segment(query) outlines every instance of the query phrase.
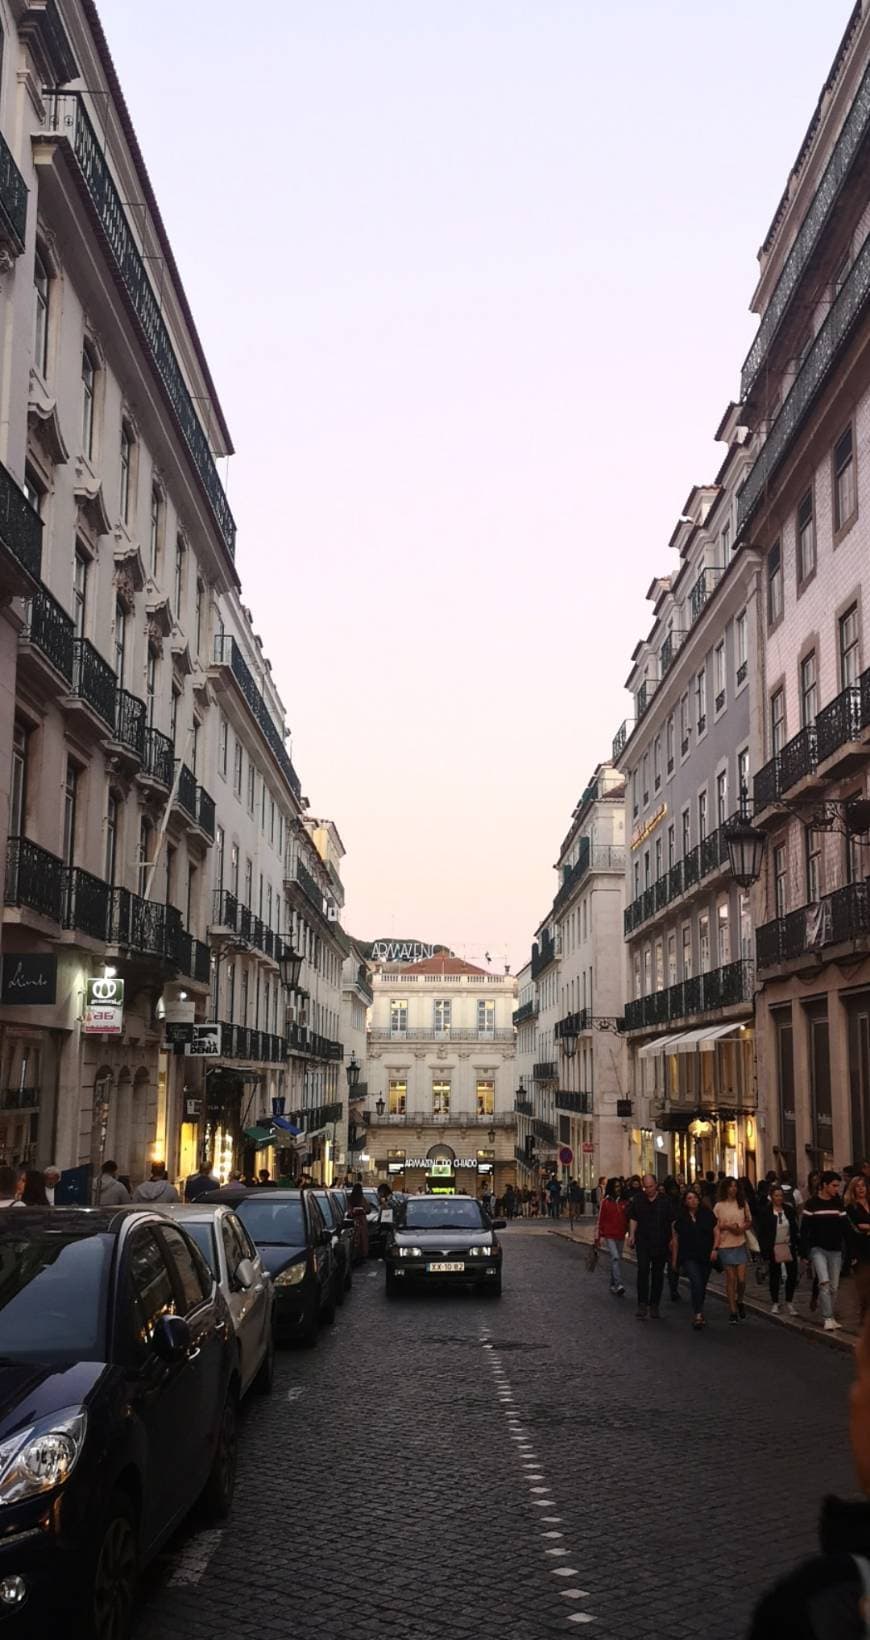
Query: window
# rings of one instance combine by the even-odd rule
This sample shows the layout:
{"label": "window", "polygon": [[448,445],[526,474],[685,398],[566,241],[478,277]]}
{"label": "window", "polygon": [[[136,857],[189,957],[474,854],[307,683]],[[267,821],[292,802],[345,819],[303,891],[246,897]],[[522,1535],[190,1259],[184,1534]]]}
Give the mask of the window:
{"label": "window", "polygon": [[700,973],[704,974],[710,971],[710,933],[709,916],[706,912],[699,916],[698,922],[699,942],[699,963]]}
{"label": "window", "polygon": [[247,806],[250,813],[253,814],[255,807],[256,785],[256,772],[252,761],[249,758],[248,769],[247,792]]}
{"label": "window", "polygon": [[495,1019],[495,1002],[490,999],[479,999],[477,1003],[477,1029],[479,1035],[492,1035],[494,1031]]}
{"label": "window", "polygon": [[148,881],[150,870],[152,853],[153,831],[152,823],[147,816],[143,816],[140,823],[139,836],[138,864],[139,892],[143,893]]}
{"label": "window", "polygon": [[784,691],[781,687],[771,696],[770,707],[770,738],[771,752],[773,756],[778,755],[782,748],[785,738],[785,696]]}
{"label": "window", "polygon": [[257,914],[262,920],[264,913],[264,895],[265,891],[264,876],[260,871],[259,877],[258,900]]}
{"label": "window", "polygon": [[787,850],[785,844],[780,844],[774,847],[773,857],[774,897],[775,913],[778,919],[786,915],[787,905]]}
{"label": "window", "polygon": [[657,735],[654,740],[653,747],[653,770],[654,788],[657,792],[661,785],[661,736]]}
{"label": "window", "polygon": [[657,837],[655,844],[655,876],[657,881],[662,876],[663,862],[663,841],[661,837]]}
{"label": "window", "polygon": [[840,619],[838,628],[839,636],[840,677],[841,689],[857,683],[860,668],[859,655],[859,640],[857,604],[853,604]]}
{"label": "window", "polygon": [[641,890],[640,881],[640,862],[635,859],[633,868],[634,874],[634,898],[636,899],[639,895]]}
{"label": "window", "polygon": [[227,963],[227,1011],[228,1023],[232,1024],[236,1022],[235,1013],[235,1005],[237,970],[237,964],[235,959]]}
{"label": "window", "polygon": [[192,730],[190,764],[191,770],[194,775],[199,775],[199,749],[201,725],[195,717],[192,724]]}
{"label": "window", "polygon": [[434,1029],[437,1034],[449,1034],[451,1022],[451,999],[436,998],[434,1002]]}
{"label": "window", "polygon": [[767,588],[768,624],[771,628],[781,619],[783,612],[783,586],[780,542],[778,540],[771,548],[767,557]]}
{"label": "window", "polygon": [[490,1079],[479,1079],[476,1083],[476,1107],[478,1116],[490,1116],[494,1114],[494,1081]]}
{"label": "window", "polygon": [[725,705],[726,691],[726,657],[725,642],[723,638],[716,646],[714,653],[714,676],[715,698],[714,707],[717,714],[722,711]]}
{"label": "window", "polygon": [[857,509],[853,432],[850,424],[835,444],[833,457],[834,479],[834,519],[835,531],[839,532],[850,523]]}
{"label": "window", "polygon": [[87,600],[89,569],[89,558],[80,547],[76,547],[74,566],[74,584],[73,593],[75,632],[77,637],[82,639],[85,635],[87,616]]}
{"label": "window", "polygon": [[186,551],[183,539],[179,536],[176,541],[175,571],[174,586],[174,609],[176,620],[180,622],[184,590]]}
{"label": "window", "polygon": [[673,822],[668,826],[667,837],[668,867],[672,867],[675,863],[676,857],[675,847],[675,828]]}
{"label": "window", "polygon": [[675,753],[675,722],[672,714],[667,720],[666,731],[666,766],[668,774],[672,773],[674,767]]}
{"label": "window", "polygon": [[683,859],[691,851],[691,823],[690,810],[687,808],[683,810],[681,818],[681,833],[682,855]]}
{"label": "window", "polygon": [[730,523],[726,522],[723,527],[721,534],[722,564],[727,565],[731,549],[731,528]]}
{"label": "window", "polygon": [[127,630],[127,612],[124,603],[120,600],[116,600],[115,611],[115,640],[114,651],[115,671],[119,687],[123,687],[125,680],[126,646]]}
{"label": "window", "polygon": [[230,870],[230,890],[234,897],[238,899],[239,883],[239,872],[240,858],[238,845],[234,843],[231,847]]}
{"label": "window", "polygon": [[20,837],[25,834],[27,755],[27,733],[23,725],[16,722],[14,728],[10,799],[9,836]]}
{"label": "window", "polygon": [[390,1007],[390,1022],[391,1033],[404,1035],[407,1030],[408,1004],[406,1000],[392,1000]]}
{"label": "window", "polygon": [[225,851],[225,833],[223,827],[217,826],[215,836],[215,879],[216,887],[219,892],[223,889]]}
{"label": "window", "polygon": [[95,402],[96,382],[96,366],[90,349],[86,345],[82,352],[81,372],[82,386],[82,447],[85,455],[89,458],[93,455],[94,441]]}
{"label": "window", "polygon": [[118,801],[110,791],[107,802],[105,865],[105,881],[112,887],[115,883],[118,819]]}
{"label": "window", "polygon": [[741,686],[747,677],[748,653],[748,640],[747,613],[744,609],[737,616],[735,622],[736,676],[736,686]]}
{"label": "window", "polygon": [[156,576],[159,559],[162,530],[163,501],[161,491],[156,485],[152,485],[149,528],[149,558],[151,575]]}
{"label": "window", "polygon": [[64,791],[63,838],[63,861],[68,866],[73,866],[75,853],[78,785],[78,770],[68,759]]}
{"label": "window", "polygon": [[240,1016],[239,1023],[243,1026],[247,1025],[249,1012],[249,974],[247,969],[245,968],[242,973],[240,999]]}
{"label": "window", "polygon": [[649,797],[649,753],[644,753],[642,760],[642,797],[644,806],[648,805]]}
{"label": "window", "polygon": [[269,841],[271,846],[274,846],[275,840],[275,832],[276,806],[274,798],[270,798],[270,805]]}
{"label": "window", "polygon": [[228,751],[229,727],[226,718],[221,717],[219,728],[219,773],[226,778],[228,767]]}
{"label": "window", "polygon": [[816,651],[812,651],[801,660],[799,668],[800,715],[801,727],[813,725],[818,709]]}
{"label": "window", "polygon": [[697,729],[699,734],[703,734],[706,728],[706,668],[704,667],[697,673],[695,683],[695,696]]}
{"label": "window", "polygon": [[821,833],[812,827],[808,826],[804,828],[805,850],[806,890],[807,902],[816,902],[820,898],[821,890]]}
{"label": "window", "polygon": [[698,832],[699,842],[703,842],[707,834],[707,793],[706,790],[698,794]]}
{"label": "window", "polygon": [[198,656],[201,648],[202,636],[202,625],[204,590],[202,582],[197,578],[196,582],[195,603],[195,648]]}
{"label": "window", "polygon": [[654,953],[655,967],[655,988],[657,992],[661,992],[664,988],[664,949],[662,939],[656,941]]}
{"label": "window", "polygon": [[121,521],[128,524],[130,517],[131,479],[133,452],[133,440],[132,435],[126,423],[122,423],[120,446],[120,487],[119,500]]}
{"label": "window", "polygon": [[236,738],[234,742],[234,752],[233,785],[236,796],[241,799],[242,785],[242,746],[240,741]]}
{"label": "window", "polygon": [[668,986],[671,987],[677,983],[677,957],[676,934],[672,932],[668,935],[667,948],[667,972]]}
{"label": "window", "polygon": [[137,1230],[131,1238],[128,1257],[128,1270],[135,1308],[138,1312],[139,1325],[133,1324],[133,1335],[137,1350],[144,1355],[148,1352],[158,1322],[162,1316],[175,1313],[176,1307],[173,1285],[164,1254],[153,1231]]}
{"label": "window", "polygon": [[432,1111],[434,1116],[445,1117],[449,1115],[450,1105],[451,1082],[444,1080],[433,1080],[432,1087]]}
{"label": "window", "polygon": [[648,996],[651,992],[652,986],[652,953],[651,949],[648,945],[643,952],[643,994]]}
{"label": "window", "polygon": [[749,752],[747,747],[739,751],[737,761],[738,789],[741,805],[749,794]]}
{"label": "window", "polygon": [[728,781],[727,768],[718,772],[716,778],[716,801],[717,825],[721,826],[728,819]]}
{"label": "window", "polygon": [[644,852],[643,862],[644,866],[644,887],[649,888],[651,881],[651,869],[650,852],[648,848]]}
{"label": "window", "polygon": [[395,1116],[405,1115],[407,1098],[407,1084],[404,1080],[390,1079],[388,1086],[388,1111],[390,1115]]}
{"label": "window", "polygon": [[47,267],[38,250],[34,262],[34,299],[35,303],[34,324],[34,365],[44,379],[47,375],[50,285]]}
{"label": "window", "polygon": [[251,858],[246,858],[244,881],[244,896],[243,903],[248,909],[252,909],[253,877],[253,866]]}
{"label": "window", "polygon": [[796,534],[798,585],[801,586],[810,579],[816,569],[816,549],[812,490],[808,490],[798,504],[796,519]]}
{"label": "window", "polygon": [[689,923],[684,923],[682,929],[682,973],[684,979],[693,977],[693,957],[691,927]]}
{"label": "window", "polygon": [[729,912],[729,904],[727,900],[721,900],[717,906],[717,948],[718,962],[720,966],[724,966],[731,962],[731,942]]}
{"label": "window", "polygon": [[680,703],[680,726],[681,756],[685,758],[689,749],[690,721],[689,699],[688,694],[683,694]]}
{"label": "window", "polygon": [[633,816],[637,817],[639,810],[639,776],[638,771],[636,768],[631,775]]}
{"label": "window", "polygon": [[158,674],[158,660],[157,651],[149,644],[146,667],[147,718],[149,727],[153,727],[155,715],[158,690],[157,686]]}

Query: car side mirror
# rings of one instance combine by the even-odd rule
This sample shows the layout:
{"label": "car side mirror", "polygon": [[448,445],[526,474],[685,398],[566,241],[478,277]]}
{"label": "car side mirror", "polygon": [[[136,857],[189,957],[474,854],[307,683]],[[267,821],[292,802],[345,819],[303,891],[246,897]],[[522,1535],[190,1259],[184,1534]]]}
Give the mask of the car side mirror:
{"label": "car side mirror", "polygon": [[235,1268],[235,1282],[241,1288],[247,1290],[254,1286],[256,1279],[256,1273],[251,1258],[243,1257]]}
{"label": "car side mirror", "polygon": [[191,1349],[191,1335],[189,1326],[185,1318],[168,1314],[160,1317],[153,1332],[152,1343],[154,1350],[160,1359],[167,1363],[173,1363],[183,1358]]}
{"label": "car side mirror", "polygon": [[507,1228],[507,1221],[503,1218],[499,1218],[491,1221],[491,1228],[494,1230],[502,1230]]}

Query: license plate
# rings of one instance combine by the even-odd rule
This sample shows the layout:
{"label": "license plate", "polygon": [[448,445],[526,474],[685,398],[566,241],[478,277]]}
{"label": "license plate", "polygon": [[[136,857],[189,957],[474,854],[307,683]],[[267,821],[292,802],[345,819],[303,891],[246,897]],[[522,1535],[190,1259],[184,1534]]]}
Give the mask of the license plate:
{"label": "license plate", "polygon": [[464,1272],[464,1262],[437,1262],[426,1265],[428,1273],[460,1273]]}

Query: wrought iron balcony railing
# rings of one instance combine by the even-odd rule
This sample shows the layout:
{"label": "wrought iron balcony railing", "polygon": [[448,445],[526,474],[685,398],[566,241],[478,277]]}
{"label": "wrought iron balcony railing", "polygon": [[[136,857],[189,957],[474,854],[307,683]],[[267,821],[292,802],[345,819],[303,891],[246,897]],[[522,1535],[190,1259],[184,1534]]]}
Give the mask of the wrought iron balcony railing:
{"label": "wrought iron balcony railing", "polygon": [[621,754],[635,725],[634,720],[624,720],[614,736],[612,744],[612,758],[615,763]]}
{"label": "wrought iron balcony railing", "polygon": [[557,1081],[557,1068],[555,1062],[551,1061],[536,1063],[533,1068],[533,1081],[545,1083]]}
{"label": "wrought iron balcony railing", "polygon": [[818,244],[848,175],[870,127],[870,67],[868,67],[821,177],[812,200],[783,264],[777,283],[764,311],[757,333],[743,366],[741,376],[741,401],[746,402],[757,380],[765,359],[789,309],[804,272]]}
{"label": "wrought iron balcony railing", "polygon": [[668,988],[628,1001],[625,1012],[625,1029],[632,1030],[657,1026],[752,1001],[754,990],[754,965],[749,959],[741,959],[703,974],[689,977]]}
{"label": "wrought iron balcony railing", "polygon": [[550,937],[544,937],[540,943],[533,943],[531,957],[531,969],[532,977],[535,978],[549,966],[557,957],[559,953],[555,941]]}
{"label": "wrought iron balcony railing", "polygon": [[807,725],[782,748],[780,755],[780,771],[779,786],[780,792],[787,792],[802,779],[816,770],[816,731],[814,725]]}
{"label": "wrought iron balcony railing", "polygon": [[292,880],[296,881],[308,900],[319,914],[323,915],[324,894],[313,875],[307,868],[302,860],[298,857]]}
{"label": "wrought iron balcony railing", "polygon": [[529,1001],[520,1006],[513,1014],[513,1022],[515,1026],[519,1026],[527,1020],[537,1017],[538,1011],[538,1004],[534,1001]]}
{"label": "wrought iron balcony railing", "polygon": [[105,881],[78,867],[66,867],[64,871],[64,927],[72,929],[105,943],[108,935],[111,888]]}
{"label": "wrought iron balcony railing", "polygon": [[813,959],[814,955],[825,948],[870,938],[870,880],[862,879],[760,926],[756,931],[756,960],[760,969],[803,958]]}
{"label": "wrought iron balcony railing", "polygon": [[776,802],[780,794],[780,757],[777,753],[755,774],[753,784],[753,796],[755,812],[760,812]]}
{"label": "wrought iron balcony railing", "polygon": [[64,868],[62,860],[25,837],[10,835],[7,845],[5,888],[5,904],[28,908],[59,924],[63,914],[63,880]]}
{"label": "wrought iron balcony railing", "polygon": [[587,1115],[592,1113],[592,1096],[589,1092],[585,1092],[557,1089],[555,1096],[556,1109]]}
{"label": "wrought iron balcony railing", "polygon": [[202,786],[197,786],[197,801],[196,808],[197,820],[200,828],[213,842],[215,834],[215,803],[211,796]]}
{"label": "wrought iron balcony railing", "polygon": [[161,299],[152,284],[106,159],[104,143],[97,137],[79,94],[62,92],[49,97],[52,130],[70,143],[87,193],[103,232],[103,242],[114,270],[139,323],[141,337],[174,414],[213,515],[219,535],[232,558],[235,550],[235,525],[206,434],[197,412],[161,311]]}
{"label": "wrought iron balcony railing", "polygon": [[216,928],[227,928],[274,960],[280,961],[282,943],[278,935],[239,900],[238,896],[227,890],[215,890],[212,913],[212,925]]}
{"label": "wrought iron balcony railing", "polygon": [[168,789],[172,787],[174,775],[174,750],[172,740],[157,729],[148,726],[145,731],[144,744],[143,773]]}
{"label": "wrought iron balcony railing", "polygon": [[566,903],[574,889],[589,871],[625,871],[625,848],[621,845],[598,845],[590,846],[588,838],[583,838],[577,862],[564,875],[562,884],[554,899],[553,908],[556,912]]}
{"label": "wrought iron balcony railing", "polygon": [[283,734],[274,721],[264,698],[234,638],[226,634],[214,640],[214,665],[229,667],[244,697],[251,714],[262,732],[292,792],[297,799],[301,799],[302,793],[301,783],[286,748]]}
{"label": "wrought iron balcony railing", "polygon": [[754,515],[774,473],[782,461],[864,312],[870,295],[870,235],[868,235],[810,347],[806,357],[739,494],[738,507],[738,535],[742,534]]}
{"label": "wrought iron balcony railing", "polygon": [[532,1101],[517,1097],[515,1101],[515,1109],[518,1113],[526,1115],[531,1117],[534,1113],[534,1107]]}
{"label": "wrought iron balcony railing", "polygon": [[858,684],[848,686],[818,713],[815,722],[817,762],[823,763],[844,745],[856,739],[861,731],[861,690]]}
{"label": "wrought iron balcony railing", "polygon": [[658,687],[658,680],[651,679],[644,682],[635,695],[636,709],[636,720],[638,723],[645,714]]}
{"label": "wrought iron balcony railing", "polygon": [[73,620],[44,586],[40,586],[26,605],[25,626],[22,633],[22,640],[31,643],[68,683],[72,686],[75,629]]}
{"label": "wrought iron balcony railing", "polygon": [[[38,581],[41,573],[42,521],[19,486],[4,466],[0,463],[0,539],[34,581]],[[0,176],[0,198],[2,198],[2,176]]]}
{"label": "wrought iron balcony railing", "polygon": [[691,620],[693,624],[697,621],[710,598],[721,577],[723,572],[721,567],[711,566],[706,566],[700,573],[696,582],[691,591],[689,600]]}
{"label": "wrought iron balcony railing", "polygon": [[73,642],[73,672],[71,693],[90,707],[97,716],[101,718],[110,730],[114,730],[117,681],[115,672],[86,638],[75,638]]}
{"label": "wrought iron balcony railing", "polygon": [[724,869],[728,863],[725,825],[718,827],[691,850],[683,859],[672,866],[624,909],[624,936],[629,936],[651,918],[664,910],[677,899],[705,880],[710,874]]}
{"label": "wrought iron balcony railing", "polygon": [[672,631],[666,636],[660,652],[660,667],[662,678],[668,672],[687,635],[684,631]]}
{"label": "wrought iron balcony railing", "polygon": [[127,747],[140,761],[144,758],[146,709],[143,701],[122,688],[116,689],[114,739],[120,744]]}
{"label": "wrought iron balcony railing", "polygon": [[[17,248],[18,255],[24,252],[25,244],[28,189],[4,138],[0,137],[0,214],[7,239]],[[38,567],[35,572],[38,577],[39,571]]]}
{"label": "wrought iron balcony railing", "polygon": [[532,1128],[534,1135],[544,1143],[552,1145],[556,1144],[557,1138],[555,1128],[550,1124],[542,1120],[535,1118],[532,1122]]}
{"label": "wrought iron balcony railing", "polygon": [[180,766],[176,765],[178,772],[178,778],[176,790],[176,801],[192,821],[197,822],[197,785],[195,777],[189,766],[182,762]]}
{"label": "wrought iron balcony railing", "polygon": [[368,1033],[370,1040],[377,1042],[396,1041],[446,1042],[451,1041],[472,1042],[514,1042],[514,1027],[413,1027],[405,1029],[394,1029],[390,1027],[371,1026]]}

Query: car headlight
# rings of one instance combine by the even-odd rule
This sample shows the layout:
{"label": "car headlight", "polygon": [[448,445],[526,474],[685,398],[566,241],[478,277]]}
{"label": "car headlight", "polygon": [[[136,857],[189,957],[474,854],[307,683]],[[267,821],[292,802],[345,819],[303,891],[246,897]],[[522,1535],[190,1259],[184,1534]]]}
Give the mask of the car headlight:
{"label": "car headlight", "polygon": [[396,1254],[400,1258],[421,1258],[423,1255],[422,1249],[418,1247],[401,1246],[394,1249]]}
{"label": "car headlight", "polygon": [[8,1504],[49,1491],[65,1483],[74,1468],[83,1447],[87,1423],[87,1413],[81,1408],[71,1408],[36,1423],[18,1432],[0,1445],[0,1504]]}
{"label": "car headlight", "polygon": [[300,1261],[289,1266],[274,1277],[274,1283],[276,1287],[294,1286],[300,1284],[306,1275],[306,1261]]}

